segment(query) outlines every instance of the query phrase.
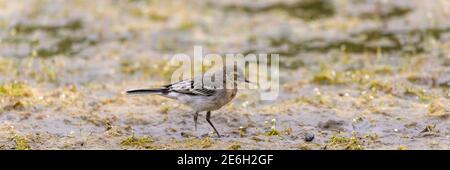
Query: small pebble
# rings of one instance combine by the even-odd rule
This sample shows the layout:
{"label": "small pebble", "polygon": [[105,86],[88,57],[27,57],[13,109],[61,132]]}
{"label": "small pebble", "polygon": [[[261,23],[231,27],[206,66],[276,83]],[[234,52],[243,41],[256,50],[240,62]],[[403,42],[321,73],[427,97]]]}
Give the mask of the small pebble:
{"label": "small pebble", "polygon": [[315,137],[313,133],[306,133],[305,136],[305,141],[307,142],[311,142],[314,138]]}
{"label": "small pebble", "polygon": [[317,95],[321,95],[321,93],[319,89],[318,88],[314,88],[313,90],[316,94]]}
{"label": "small pebble", "polygon": [[193,136],[193,135],[187,132],[181,132],[180,135],[185,138],[188,138]]}

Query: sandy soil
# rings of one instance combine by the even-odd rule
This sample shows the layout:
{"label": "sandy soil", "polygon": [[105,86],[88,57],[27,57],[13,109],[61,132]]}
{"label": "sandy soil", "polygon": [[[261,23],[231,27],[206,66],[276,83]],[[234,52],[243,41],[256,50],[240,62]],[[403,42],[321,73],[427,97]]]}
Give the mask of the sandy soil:
{"label": "sandy soil", "polygon": [[[365,0],[310,0],[290,1],[268,0],[242,2],[237,0],[220,2],[209,0],[181,1],[109,0],[98,1],[80,0],[73,1],[45,0],[16,1],[0,0],[0,149],[450,149],[450,143],[450,23],[450,2],[445,0],[409,0],[387,1]],[[135,88],[154,87],[168,83],[174,68],[167,64],[168,59],[175,53],[192,54],[194,45],[202,45],[206,53],[278,53],[281,57],[280,97],[275,101],[260,101],[257,91],[241,90],[233,102],[213,113],[212,120],[224,137],[217,138],[204,118],[204,112],[199,118],[199,127],[195,132],[190,109],[172,100],[157,96],[125,96],[123,91]]]}

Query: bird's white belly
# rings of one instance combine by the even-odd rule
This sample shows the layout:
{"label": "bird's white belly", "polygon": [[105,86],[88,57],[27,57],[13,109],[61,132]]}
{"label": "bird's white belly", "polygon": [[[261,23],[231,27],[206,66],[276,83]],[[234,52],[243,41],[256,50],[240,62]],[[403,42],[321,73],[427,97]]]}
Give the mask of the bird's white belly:
{"label": "bird's white belly", "polygon": [[234,96],[230,96],[224,91],[220,91],[215,94],[211,96],[195,96],[177,93],[175,94],[169,94],[170,98],[175,98],[185,105],[190,106],[193,110],[198,112],[207,111],[212,111],[220,109],[223,106],[233,99]]}

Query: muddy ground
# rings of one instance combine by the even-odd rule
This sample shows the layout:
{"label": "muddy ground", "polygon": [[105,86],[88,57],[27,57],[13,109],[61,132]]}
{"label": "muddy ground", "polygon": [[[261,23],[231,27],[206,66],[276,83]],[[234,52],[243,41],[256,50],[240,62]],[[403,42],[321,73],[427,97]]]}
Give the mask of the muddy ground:
{"label": "muddy ground", "polygon": [[[282,1],[277,0],[237,1],[195,0],[191,1],[113,0],[94,1],[86,0],[63,1],[59,0],[40,0],[20,1],[0,0],[0,149],[450,149],[450,0],[406,0],[388,1],[366,0],[316,0]],[[192,54],[194,45],[202,45],[205,52],[224,54],[229,53],[280,53],[280,97],[275,101],[260,101],[257,91],[241,90],[232,102],[212,114],[212,122],[225,137],[217,138],[201,113],[198,130],[194,130],[191,110],[175,101],[158,96],[127,96],[122,93],[132,88],[154,87],[168,83],[174,68],[166,64],[174,53]]]}

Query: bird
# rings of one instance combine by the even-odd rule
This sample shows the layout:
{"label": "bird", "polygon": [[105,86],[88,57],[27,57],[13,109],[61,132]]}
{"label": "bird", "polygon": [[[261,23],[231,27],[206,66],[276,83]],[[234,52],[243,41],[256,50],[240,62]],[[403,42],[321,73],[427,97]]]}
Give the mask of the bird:
{"label": "bird", "polygon": [[[221,135],[210,120],[212,111],[218,110],[223,106],[230,102],[236,95],[238,90],[238,83],[250,83],[250,80],[246,79],[243,70],[235,64],[234,66],[225,65],[215,71],[198,76],[190,79],[184,80],[170,84],[164,85],[158,88],[139,89],[126,91],[126,94],[130,95],[139,94],[155,94],[179,101],[183,104],[189,106],[194,112],[193,118],[195,130],[197,130],[197,119],[200,112],[206,111],[206,120],[220,139]],[[203,81],[206,80],[211,80],[213,79],[218,81]]]}

